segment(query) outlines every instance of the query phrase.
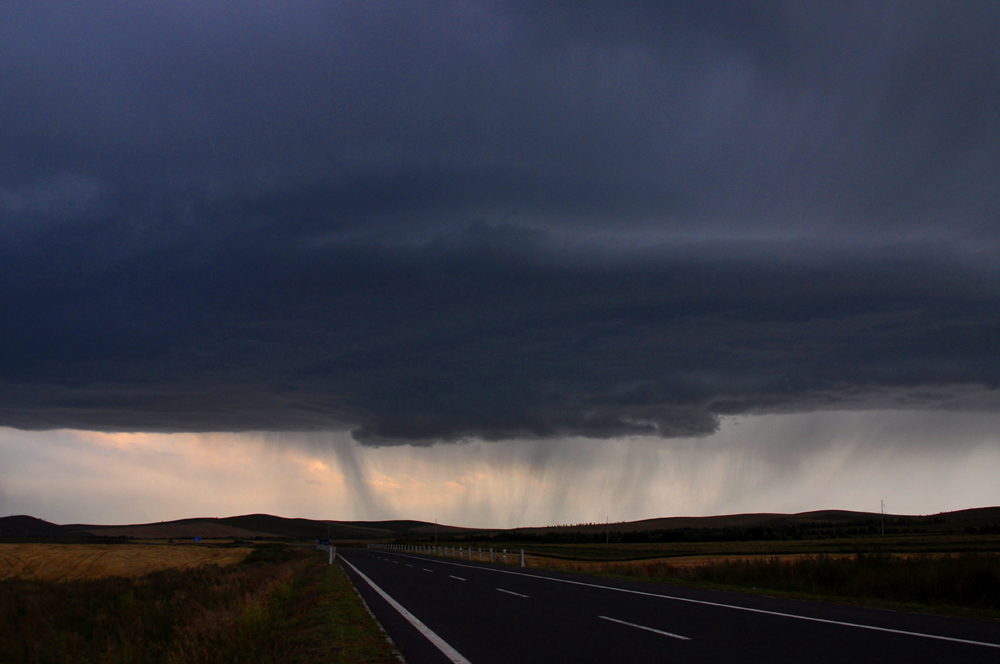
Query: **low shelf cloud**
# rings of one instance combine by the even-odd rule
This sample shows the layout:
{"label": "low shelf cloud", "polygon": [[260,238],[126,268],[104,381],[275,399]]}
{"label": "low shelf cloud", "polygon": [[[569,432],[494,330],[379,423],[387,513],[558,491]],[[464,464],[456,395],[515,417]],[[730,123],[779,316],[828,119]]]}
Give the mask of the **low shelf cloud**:
{"label": "low shelf cloud", "polygon": [[[78,427],[112,430],[195,431],[352,429],[357,440],[373,444],[529,437],[653,435],[669,437],[712,433],[720,416],[856,408],[995,409],[1000,368],[993,341],[1000,337],[995,268],[947,260],[923,247],[876,256],[799,245],[797,255],[717,258],[712,244],[652,251],[626,262],[593,249],[554,249],[549,238],[523,240],[512,227],[473,226],[447,239],[393,247],[350,242],[288,252],[201,246],[202,262],[179,267],[138,258],[111,266],[96,254],[89,264],[77,262],[71,282],[38,274],[25,283],[20,301],[7,304],[7,357],[1,414],[5,425],[36,429]],[[37,305],[45,300],[63,302],[55,311]]]}

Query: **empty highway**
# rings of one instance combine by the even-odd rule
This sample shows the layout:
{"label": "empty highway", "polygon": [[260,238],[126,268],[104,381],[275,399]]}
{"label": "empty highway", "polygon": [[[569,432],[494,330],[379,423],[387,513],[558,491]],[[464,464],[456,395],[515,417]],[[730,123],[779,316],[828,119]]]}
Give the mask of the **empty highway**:
{"label": "empty highway", "polygon": [[1000,662],[1000,623],[877,610],[531,570],[475,562],[386,551],[342,549],[340,561],[366,602],[411,664],[438,662],[650,662],[847,662]]}

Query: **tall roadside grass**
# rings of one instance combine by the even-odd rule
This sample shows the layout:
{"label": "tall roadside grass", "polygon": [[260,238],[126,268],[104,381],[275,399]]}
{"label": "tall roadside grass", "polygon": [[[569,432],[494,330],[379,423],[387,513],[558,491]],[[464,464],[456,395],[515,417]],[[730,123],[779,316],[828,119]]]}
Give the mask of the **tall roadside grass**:
{"label": "tall roadside grass", "polygon": [[[344,644],[333,644],[318,623],[330,617],[316,612],[320,586],[329,575],[344,574],[337,566],[327,566],[314,551],[275,546],[259,548],[241,564],[158,571],[138,578],[111,577],[97,580],[65,582],[14,580],[0,581],[0,662],[46,663],[50,662],[128,664],[133,663],[286,662],[339,661],[330,655]],[[397,661],[372,619],[366,614],[368,633],[375,633],[388,655],[377,654],[356,661]],[[355,602],[363,614],[359,599],[352,593],[346,598]]]}
{"label": "tall roadside grass", "polygon": [[808,596],[841,598],[849,600],[866,600],[870,603],[917,605],[927,607],[946,607],[970,610],[986,617],[1000,617],[1000,554],[966,553],[940,556],[923,555],[903,557],[884,554],[858,554],[852,557],[835,558],[824,555],[791,559],[726,559],[689,566],[671,566],[668,560],[631,563],[607,563],[600,566],[599,573],[668,582],[675,581],[704,582],[729,586],[764,589]]}

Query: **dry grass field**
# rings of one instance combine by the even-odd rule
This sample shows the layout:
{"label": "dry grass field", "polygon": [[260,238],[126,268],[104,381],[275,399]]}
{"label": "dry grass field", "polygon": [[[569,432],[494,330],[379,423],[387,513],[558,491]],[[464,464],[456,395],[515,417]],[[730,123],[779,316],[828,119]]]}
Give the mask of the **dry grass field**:
{"label": "dry grass field", "polygon": [[[526,554],[526,566],[531,568],[561,570],[595,574],[608,573],[621,573],[631,567],[648,566],[652,564],[668,565],[674,568],[689,568],[714,563],[738,561],[761,561],[778,560],[786,562],[798,560],[815,558],[816,554],[778,554],[726,555],[716,554],[679,556],[616,562],[600,561],[573,561]],[[854,554],[833,554],[828,557],[832,559],[852,558]]]}
{"label": "dry grass field", "polygon": [[[90,545],[62,546],[62,577],[74,575],[80,580],[69,582],[41,580],[35,577],[0,579],[0,663],[95,662],[122,664],[191,664],[215,662],[245,662],[351,664],[397,664],[400,660],[392,644],[386,640],[339,565],[328,565],[326,555],[309,548],[271,544],[256,546],[238,565],[199,564],[245,555],[246,550],[193,545]],[[31,560],[52,561],[57,545],[36,545],[49,551],[24,545],[1,545],[9,559],[32,568]],[[103,566],[116,572],[141,573],[155,556],[166,568],[136,577],[83,578]],[[106,565],[116,554],[120,564]]]}
{"label": "dry grass field", "polygon": [[52,581],[90,580],[112,576],[138,577],[158,570],[192,568],[208,564],[227,565],[242,561],[251,552],[251,548],[219,548],[206,546],[157,544],[82,544],[0,543],[0,579],[18,579]]}
{"label": "dry grass field", "polygon": [[[829,556],[852,555],[859,553],[882,553],[900,556],[920,554],[979,552],[1000,552],[1000,534],[918,534],[791,540],[674,542],[659,543],[559,544],[528,542],[515,542],[499,545],[515,549],[523,548],[535,556],[581,562],[635,561],[647,559],[668,558],[711,557],[715,559],[813,555],[825,554]],[[498,546],[484,542],[484,546]]]}

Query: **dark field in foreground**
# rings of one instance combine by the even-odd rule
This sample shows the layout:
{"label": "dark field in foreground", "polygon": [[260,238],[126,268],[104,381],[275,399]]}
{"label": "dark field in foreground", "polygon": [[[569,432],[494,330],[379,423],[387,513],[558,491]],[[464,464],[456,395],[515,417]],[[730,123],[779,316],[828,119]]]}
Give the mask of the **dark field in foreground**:
{"label": "dark field in foreground", "polygon": [[167,569],[136,578],[114,576],[95,580],[63,582],[15,579],[0,581],[0,662],[46,663],[51,662],[179,663],[218,662],[347,662],[398,663],[395,652],[363,606],[339,565],[326,565],[326,555],[312,550],[275,545],[258,548],[241,563],[224,566],[211,564],[189,569]]}

